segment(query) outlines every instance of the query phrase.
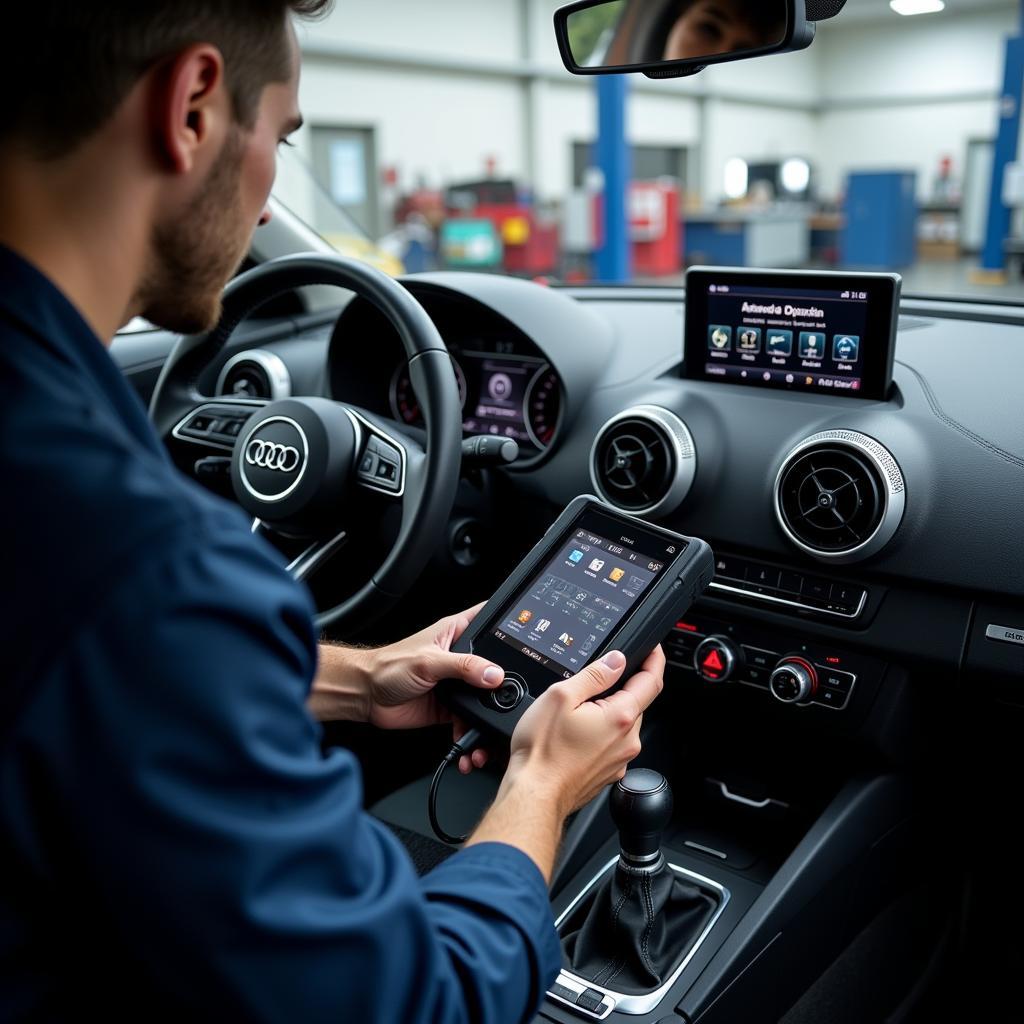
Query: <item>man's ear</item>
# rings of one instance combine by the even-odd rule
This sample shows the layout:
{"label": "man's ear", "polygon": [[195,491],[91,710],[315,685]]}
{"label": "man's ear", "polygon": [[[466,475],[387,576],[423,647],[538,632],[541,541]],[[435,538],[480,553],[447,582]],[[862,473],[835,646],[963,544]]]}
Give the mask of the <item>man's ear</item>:
{"label": "man's ear", "polygon": [[192,170],[201,151],[212,141],[223,137],[226,121],[230,116],[230,101],[226,89],[223,57],[217,48],[209,44],[197,44],[183,51],[165,65],[156,79],[151,110],[155,141],[162,161],[176,173],[185,174]]}

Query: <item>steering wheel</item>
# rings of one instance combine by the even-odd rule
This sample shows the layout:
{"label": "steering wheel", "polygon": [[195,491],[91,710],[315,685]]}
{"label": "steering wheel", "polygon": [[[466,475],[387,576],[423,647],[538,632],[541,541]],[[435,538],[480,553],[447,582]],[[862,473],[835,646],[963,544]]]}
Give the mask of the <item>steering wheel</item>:
{"label": "steering wheel", "polygon": [[[305,545],[289,567],[296,578],[308,579],[344,546],[358,543],[363,552],[371,539],[351,535],[351,501],[363,498],[401,505],[397,539],[381,555],[368,579],[342,603],[319,611],[316,624],[351,631],[364,627],[390,608],[412,586],[441,540],[453,506],[460,473],[462,429],[460,399],[448,352],[427,313],[403,287],[380,271],[347,257],[311,253],[287,256],[263,264],[235,278],[224,291],[221,321],[207,334],[180,337],[166,361],[152,397],[149,415],[168,448],[189,445],[192,459],[207,430],[223,429],[237,438],[229,459],[234,497],[262,528]],[[408,359],[411,382],[425,420],[425,444],[394,432],[394,425],[354,406],[321,398],[294,398],[264,402],[201,395],[198,382],[240,322],[260,306],[282,294],[310,285],[336,285],[372,302],[396,328]]]}

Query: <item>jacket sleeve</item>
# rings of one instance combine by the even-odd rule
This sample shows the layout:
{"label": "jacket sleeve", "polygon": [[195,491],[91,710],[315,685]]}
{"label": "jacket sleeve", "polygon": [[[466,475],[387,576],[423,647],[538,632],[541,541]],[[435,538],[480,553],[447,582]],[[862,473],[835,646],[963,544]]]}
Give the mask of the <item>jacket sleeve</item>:
{"label": "jacket sleeve", "polygon": [[159,558],[147,558],[102,599],[52,672],[45,691],[47,729],[34,739],[31,763],[47,763],[60,797],[64,859],[58,869],[95,893],[114,944],[130,949],[151,986],[181,1009],[224,1020],[330,1022],[514,1022],[530,1019],[560,963],[544,878],[524,853],[503,844],[483,844],[460,853],[420,881],[398,840],[363,811],[359,765],[345,750],[321,754],[319,728],[304,707],[317,662],[309,598],[251,538],[200,532],[165,544]]}

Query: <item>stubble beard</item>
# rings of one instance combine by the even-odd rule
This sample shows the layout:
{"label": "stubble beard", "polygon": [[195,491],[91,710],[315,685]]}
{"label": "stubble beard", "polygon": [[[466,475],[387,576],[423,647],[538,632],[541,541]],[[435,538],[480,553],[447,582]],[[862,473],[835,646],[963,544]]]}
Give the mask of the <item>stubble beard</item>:
{"label": "stubble beard", "polygon": [[149,266],[139,290],[135,308],[140,309],[142,316],[159,328],[184,334],[203,333],[213,328],[221,317],[221,292],[241,263],[248,246],[251,225],[244,224],[239,193],[244,142],[241,129],[235,127],[226,141],[221,154],[191,206],[182,217],[154,228]]}

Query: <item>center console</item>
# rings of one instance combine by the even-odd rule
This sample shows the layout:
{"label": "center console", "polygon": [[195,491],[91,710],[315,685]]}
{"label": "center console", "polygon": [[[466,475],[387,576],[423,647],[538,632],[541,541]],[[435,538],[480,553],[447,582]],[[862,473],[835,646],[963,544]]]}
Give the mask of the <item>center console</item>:
{"label": "center console", "polygon": [[[834,583],[840,591],[853,585],[810,576],[782,581],[782,570],[724,557],[716,581],[729,580],[730,590],[715,588],[677,623],[663,644],[669,664],[658,714],[645,730],[642,775],[664,780],[676,798],[656,821],[657,843],[640,850],[658,862],[658,872],[645,881],[631,852],[636,847],[619,795],[583,810],[570,827],[553,888],[553,907],[563,946],[563,968],[537,1020],[570,1024],[586,1019],[653,1024],[777,1021],[850,942],[921,870],[916,798],[909,780],[871,751],[873,730],[884,730],[906,681],[902,671],[840,638],[851,629],[813,606],[791,608],[791,625],[767,624],[756,587],[777,588],[783,581],[799,599],[806,579],[826,603]],[[838,594],[864,612],[876,595],[863,590]],[[741,578],[723,577],[723,567]]]}

